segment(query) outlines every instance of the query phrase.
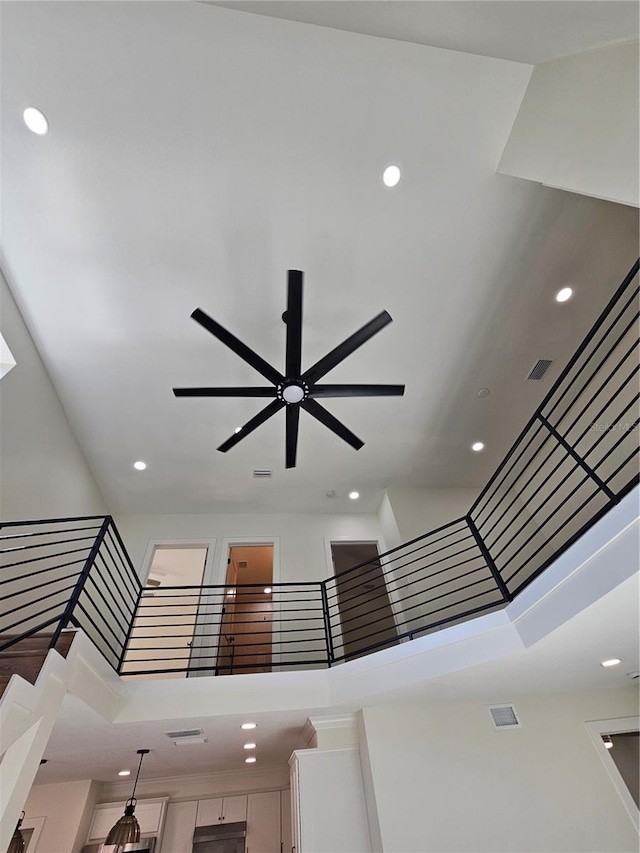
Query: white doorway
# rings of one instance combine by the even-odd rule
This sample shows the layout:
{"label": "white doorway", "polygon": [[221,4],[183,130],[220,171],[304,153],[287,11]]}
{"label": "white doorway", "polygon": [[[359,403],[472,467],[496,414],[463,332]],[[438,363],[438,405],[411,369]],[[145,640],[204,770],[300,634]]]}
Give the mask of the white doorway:
{"label": "white doorway", "polygon": [[[134,676],[138,678],[168,677],[181,678],[187,677],[192,655],[201,597],[201,590],[209,548],[205,545],[155,545],[150,563],[147,577],[125,657],[122,674],[139,669],[158,670],[155,674]],[[171,587],[191,587],[172,591]]]}

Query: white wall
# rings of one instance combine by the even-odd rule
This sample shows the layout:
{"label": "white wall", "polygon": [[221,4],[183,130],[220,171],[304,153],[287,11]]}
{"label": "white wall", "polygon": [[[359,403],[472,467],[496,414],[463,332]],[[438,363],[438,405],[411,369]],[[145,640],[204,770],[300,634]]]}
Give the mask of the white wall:
{"label": "white wall", "polygon": [[56,783],[33,786],[24,807],[26,818],[44,817],[46,818],[38,844],[38,849],[47,853],[79,853],[85,844],[91,818],[99,789],[99,784],[90,780]]}
{"label": "white wall", "polygon": [[540,64],[535,68],[498,168],[501,173],[540,182],[554,187],[634,206],[638,206],[638,43],[634,42],[610,47]]}
{"label": "white wall", "polygon": [[0,328],[17,364],[0,382],[0,516],[4,521],[107,513],[107,508],[74,436],[53,386],[3,276],[0,273]]}
{"label": "white wall", "polygon": [[[142,572],[144,556],[151,540],[184,540],[196,542],[216,539],[214,570],[218,573],[225,567],[227,554],[223,552],[223,540],[252,538],[256,542],[278,538],[280,548],[280,581],[319,581],[332,574],[326,545],[329,540],[381,541],[381,532],[376,515],[363,514],[341,515],[282,514],[264,515],[154,515],[131,514],[115,516],[115,520],[137,571]],[[224,575],[210,582],[224,583]]]}
{"label": "white wall", "polygon": [[461,488],[423,488],[392,486],[386,492],[402,543],[466,515],[481,489]]}
{"label": "white wall", "polygon": [[493,702],[513,701],[523,727],[509,731],[494,731],[485,702],[480,700],[453,703],[400,705],[363,709],[363,752],[366,748],[369,800],[373,789],[376,802],[367,804],[370,815],[377,816],[384,853],[444,853],[448,851],[479,853],[486,851],[552,853],[586,851],[616,853],[638,850],[638,835],[594,747],[584,723],[590,720],[631,716],[638,712],[637,690],[630,688],[528,696],[495,696]]}

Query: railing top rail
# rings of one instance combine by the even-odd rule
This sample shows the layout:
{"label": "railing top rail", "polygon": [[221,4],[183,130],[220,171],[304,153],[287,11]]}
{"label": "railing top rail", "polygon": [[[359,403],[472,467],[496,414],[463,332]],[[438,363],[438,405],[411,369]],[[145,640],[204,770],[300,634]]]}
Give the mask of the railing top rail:
{"label": "railing top rail", "polygon": [[452,521],[431,530],[426,533],[405,542],[400,545],[386,551],[378,556],[362,562],[343,571],[336,573],[321,583],[325,584],[330,580],[334,580],[373,563],[380,561],[389,556],[430,537],[437,533],[461,523],[466,523],[466,516],[462,516]]}
{"label": "railing top rail", "polygon": [[0,521],[0,527],[9,527],[30,525],[57,524],[62,523],[88,521],[96,521],[101,523],[107,518],[111,518],[111,516],[105,515],[96,515],[94,516],[80,516],[56,518],[29,520]]}
{"label": "railing top rail", "polygon": [[189,589],[206,590],[210,589],[215,590],[227,590],[232,589],[236,590],[245,588],[253,590],[268,587],[272,588],[291,587],[319,587],[322,581],[303,581],[295,582],[267,582],[248,584],[244,583],[222,584],[175,585],[171,586],[167,585],[143,587],[145,591],[161,592],[168,590],[184,590]]}
{"label": "railing top rail", "polygon": [[522,440],[538,417],[566,378],[617,304],[620,298],[638,273],[640,268],[640,257],[635,262],[623,281],[617,289],[580,345],[558,377],[525,426],[521,431],[509,450],[472,505],[469,510],[469,516],[475,510],[504,468]]}

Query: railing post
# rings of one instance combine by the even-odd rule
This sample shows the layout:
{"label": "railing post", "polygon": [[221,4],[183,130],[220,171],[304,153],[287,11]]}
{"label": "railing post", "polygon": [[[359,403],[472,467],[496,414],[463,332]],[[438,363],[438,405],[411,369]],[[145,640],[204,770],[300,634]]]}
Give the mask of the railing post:
{"label": "railing post", "polygon": [[617,502],[617,498],[615,494],[599,476],[544,416],[538,411],[537,416],[538,420],[543,424],[555,439],[585,472],[607,496],[610,501]]}
{"label": "railing post", "polygon": [[320,585],[322,602],[323,613],[325,632],[325,636],[327,651],[327,665],[330,668],[335,660],[331,629],[328,599],[326,587],[326,581],[321,581]]}
{"label": "railing post", "polygon": [[56,629],[49,644],[50,649],[54,648],[58,640],[63,629],[67,627],[72,618],[74,610],[88,578],[91,569],[94,564],[96,557],[103,542],[111,521],[111,516],[106,516],[104,519],[71,595]]}
{"label": "railing post", "polygon": [[477,528],[470,515],[466,515],[465,519],[470,530],[483,557],[504,600],[508,602],[512,602],[513,598],[506,585]]}
{"label": "railing post", "polygon": [[122,647],[122,651],[119,657],[118,663],[116,671],[120,675],[125,658],[128,646],[137,614],[141,599],[143,590],[141,586],[138,592],[138,596],[135,605]]}

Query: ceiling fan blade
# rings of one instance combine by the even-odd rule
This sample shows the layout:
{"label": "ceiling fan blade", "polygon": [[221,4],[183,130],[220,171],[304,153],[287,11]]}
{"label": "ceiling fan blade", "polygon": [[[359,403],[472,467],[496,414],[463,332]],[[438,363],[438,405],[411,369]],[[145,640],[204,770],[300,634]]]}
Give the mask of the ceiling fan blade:
{"label": "ceiling fan blade", "polygon": [[301,370],[302,336],[302,313],[303,291],[303,272],[296,270],[288,270],[288,293],[286,315],[286,356],[285,373],[287,378],[298,378]]}
{"label": "ceiling fan blade", "polygon": [[173,392],[176,397],[276,397],[276,387],[192,387],[190,388],[173,388]]}
{"label": "ceiling fan blade", "polygon": [[246,345],[209,316],[205,312],[198,308],[190,316],[217,338],[268,380],[276,384],[282,381],[284,377],[272,366]]}
{"label": "ceiling fan blade", "polygon": [[355,397],[378,396],[403,396],[405,389],[404,385],[346,384],[342,385],[316,385],[311,388],[309,394],[310,398],[335,397]]}
{"label": "ceiling fan blade", "polygon": [[339,363],[392,321],[391,316],[384,310],[372,320],[340,344],[301,375],[301,379],[311,384],[316,382]]}
{"label": "ceiling fan blade", "polygon": [[298,439],[299,417],[300,409],[298,405],[288,405],[286,411],[286,468],[294,468],[296,465],[296,458]]}
{"label": "ceiling fan blade", "polygon": [[361,440],[323,407],[313,399],[308,398],[300,404],[306,411],[335,433],[358,451],[365,443]]}
{"label": "ceiling fan blade", "polygon": [[258,414],[251,419],[236,433],[216,449],[221,452],[226,452],[272,416],[277,413],[282,406],[286,405],[283,401],[276,399],[259,412]]}

